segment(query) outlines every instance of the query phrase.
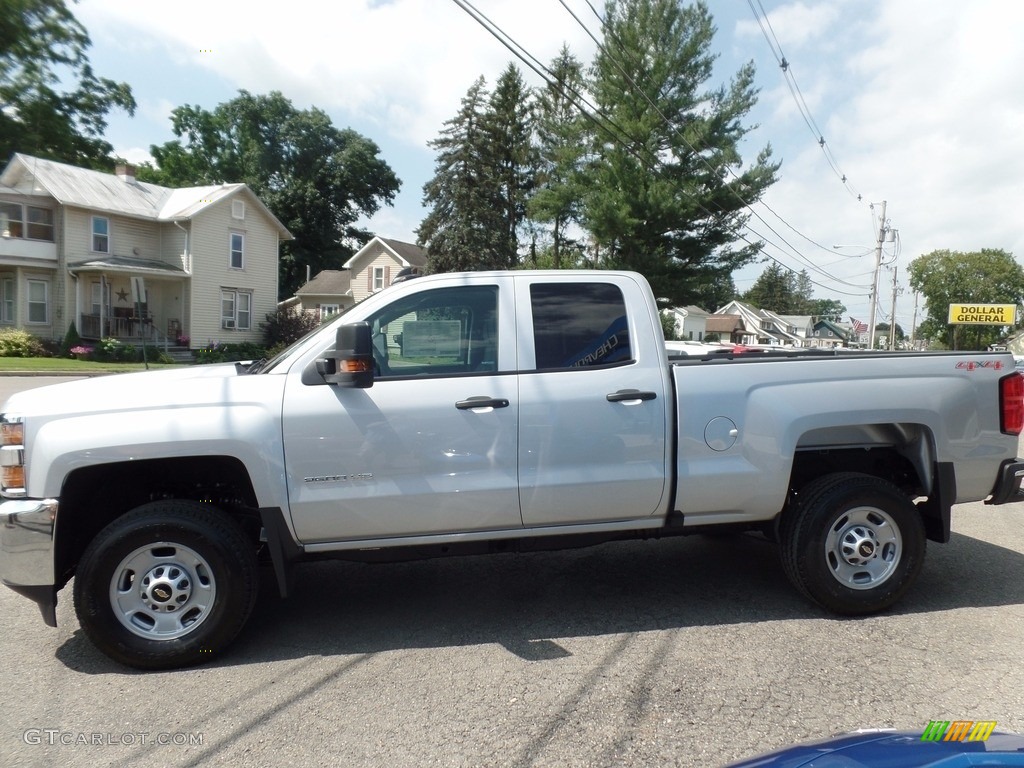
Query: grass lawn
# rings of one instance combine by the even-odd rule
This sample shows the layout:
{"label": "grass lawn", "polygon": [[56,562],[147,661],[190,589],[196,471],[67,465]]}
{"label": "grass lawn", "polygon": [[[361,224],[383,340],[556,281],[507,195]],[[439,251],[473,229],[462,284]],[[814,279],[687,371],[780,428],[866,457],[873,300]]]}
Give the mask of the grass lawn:
{"label": "grass lawn", "polygon": [[[68,374],[100,372],[124,372],[145,370],[145,365],[141,363],[123,363],[84,361],[75,359],[53,358],[22,358],[0,357],[0,372],[57,373]],[[150,363],[149,370],[178,367],[177,365],[161,365]]]}

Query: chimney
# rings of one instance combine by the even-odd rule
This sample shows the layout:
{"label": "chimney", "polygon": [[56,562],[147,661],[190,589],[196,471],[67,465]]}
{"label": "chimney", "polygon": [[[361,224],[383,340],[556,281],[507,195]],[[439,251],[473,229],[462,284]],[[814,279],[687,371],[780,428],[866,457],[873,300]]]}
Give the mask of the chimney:
{"label": "chimney", "polygon": [[129,164],[117,164],[114,171],[119,178],[126,183],[134,183],[135,181],[136,167]]}

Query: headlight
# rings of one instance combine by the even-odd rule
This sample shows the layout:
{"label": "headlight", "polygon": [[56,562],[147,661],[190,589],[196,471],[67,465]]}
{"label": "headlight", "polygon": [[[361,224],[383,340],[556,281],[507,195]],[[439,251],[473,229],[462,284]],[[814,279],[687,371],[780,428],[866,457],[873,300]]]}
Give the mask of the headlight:
{"label": "headlight", "polygon": [[21,417],[5,415],[0,415],[0,493],[5,496],[17,497],[26,495],[25,476],[24,425]]}

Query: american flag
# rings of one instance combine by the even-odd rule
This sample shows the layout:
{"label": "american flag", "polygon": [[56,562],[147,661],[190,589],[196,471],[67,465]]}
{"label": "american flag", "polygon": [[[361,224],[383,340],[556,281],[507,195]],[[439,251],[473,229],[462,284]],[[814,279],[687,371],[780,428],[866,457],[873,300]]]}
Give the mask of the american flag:
{"label": "american flag", "polygon": [[859,335],[865,333],[868,329],[868,325],[861,321],[857,320],[851,316],[850,318],[851,324],[852,322],[854,332]]}

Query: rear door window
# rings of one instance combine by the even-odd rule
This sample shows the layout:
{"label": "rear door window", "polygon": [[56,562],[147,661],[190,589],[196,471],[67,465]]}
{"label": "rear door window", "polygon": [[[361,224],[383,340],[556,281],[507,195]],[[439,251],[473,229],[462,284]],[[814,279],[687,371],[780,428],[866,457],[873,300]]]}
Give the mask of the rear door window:
{"label": "rear door window", "polygon": [[625,303],[621,290],[613,283],[570,283],[532,284],[530,288],[537,370],[550,370],[595,367],[627,363],[633,360]]}

